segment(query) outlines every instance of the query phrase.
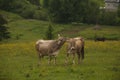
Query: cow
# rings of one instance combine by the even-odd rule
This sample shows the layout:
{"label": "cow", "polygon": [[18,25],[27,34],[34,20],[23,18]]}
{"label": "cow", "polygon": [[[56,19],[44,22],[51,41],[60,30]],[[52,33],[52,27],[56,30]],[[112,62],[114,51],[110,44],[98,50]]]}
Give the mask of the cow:
{"label": "cow", "polygon": [[100,41],[104,42],[106,40],[105,37],[97,37],[94,39],[96,43],[96,41]]}
{"label": "cow", "polygon": [[71,38],[67,40],[67,54],[66,61],[64,62],[68,63],[68,59],[70,54],[74,55],[73,56],[73,60],[72,58],[73,62],[71,63],[75,64],[75,60],[74,60],[76,53],[78,56],[78,64],[80,64],[80,59],[81,57],[83,61],[84,57],[84,39],[81,37],[77,37],[75,38]]}
{"label": "cow", "polygon": [[59,36],[59,38],[55,40],[42,40],[42,39],[37,41],[35,45],[35,47],[38,53],[39,59],[39,65],[41,60],[44,56],[49,56],[49,60],[48,63],[49,65],[52,59],[53,56],[54,60],[54,64],[56,64],[56,57],[58,54],[60,49],[66,41],[66,38],[64,37]]}

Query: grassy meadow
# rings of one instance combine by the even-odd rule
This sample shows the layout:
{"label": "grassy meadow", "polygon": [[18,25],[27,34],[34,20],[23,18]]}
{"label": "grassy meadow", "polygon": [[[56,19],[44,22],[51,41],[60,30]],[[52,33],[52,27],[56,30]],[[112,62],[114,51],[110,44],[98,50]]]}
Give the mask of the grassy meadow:
{"label": "grassy meadow", "polygon": [[[85,59],[81,63],[79,66],[77,63],[77,55],[76,58],[76,64],[74,65],[70,63],[72,62],[71,57],[68,65],[65,65],[66,51],[66,45],[64,45],[60,51],[59,55],[57,57],[57,61],[58,63],[56,65],[52,64],[48,65],[47,60],[48,62],[48,57],[46,57],[42,60],[42,64],[38,67],[38,57],[35,48],[35,42],[39,39],[44,38],[46,30],[49,24],[47,21],[29,20],[24,19],[14,14],[1,11],[5,16],[8,20],[9,22],[7,25],[11,34],[11,38],[7,40],[3,41],[0,42],[0,80],[66,80],[64,79],[73,80],[120,80],[120,48],[119,50],[120,44],[120,27],[118,26],[110,26],[100,25],[101,29],[97,31],[93,29],[95,25],[81,24],[52,24],[52,25],[54,29],[55,38],[56,38],[58,33],[60,33],[64,36],[66,37],[70,37],[83,36],[85,39]],[[110,39],[103,42],[95,42],[93,39],[95,35],[107,37],[105,38]]]}
{"label": "grassy meadow", "polygon": [[[81,24],[76,25],[71,23],[72,24],[56,24],[52,23],[52,26],[54,30],[53,32],[56,39],[59,32],[62,36],[69,37],[83,36],[86,40],[87,39],[93,40],[95,36],[96,35],[100,37],[104,37],[109,40],[120,40],[120,27],[118,26],[108,26],[100,25],[101,29],[99,30],[94,30],[95,25]],[[49,22],[45,21],[33,20],[29,20],[21,19],[23,20],[19,20],[13,21],[9,23],[8,24],[9,30],[11,33],[11,39],[8,40],[8,42],[23,42],[27,41],[28,42],[35,41],[39,39],[44,38],[45,36],[46,31],[49,25]]]}
{"label": "grassy meadow", "polygon": [[102,42],[86,41],[85,44],[85,58],[83,62],[82,61],[80,65],[77,64],[77,55],[76,58],[76,64],[74,65],[71,64],[72,61],[71,58],[68,65],[65,65],[65,57],[66,53],[65,48],[66,46],[64,45],[61,50],[59,55],[57,57],[57,61],[58,63],[56,65],[52,64],[48,65],[47,60],[48,62],[48,57],[46,57],[42,60],[42,64],[39,66],[37,65],[38,61],[38,57],[34,47],[35,42],[22,43],[13,43],[1,44],[0,47],[0,80],[40,80],[38,79],[45,80],[62,80],[66,79],[73,80],[119,80],[120,78],[120,61],[119,63],[120,57],[120,51],[119,47],[120,45],[120,41],[110,41]]}

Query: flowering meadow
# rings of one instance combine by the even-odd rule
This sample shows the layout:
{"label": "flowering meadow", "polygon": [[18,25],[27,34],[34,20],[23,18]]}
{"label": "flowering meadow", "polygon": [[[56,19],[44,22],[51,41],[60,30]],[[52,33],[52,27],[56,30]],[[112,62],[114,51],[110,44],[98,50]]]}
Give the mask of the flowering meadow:
{"label": "flowering meadow", "polygon": [[10,43],[0,44],[0,80],[66,80],[64,79],[73,80],[119,80],[120,78],[120,48],[119,50],[120,45],[120,41],[111,41],[99,42],[89,41],[85,41],[85,58],[81,63],[79,66],[77,63],[77,55],[76,58],[76,64],[72,64],[72,55],[70,58],[69,64],[67,65],[65,65],[66,52],[66,45],[64,45],[60,51],[59,55],[57,57],[57,63],[55,66],[53,63],[49,64],[47,63],[48,59],[48,57],[43,58],[42,60],[42,64],[38,66],[38,58],[37,53],[35,49],[35,42],[30,42],[26,43],[22,42],[16,43]]}

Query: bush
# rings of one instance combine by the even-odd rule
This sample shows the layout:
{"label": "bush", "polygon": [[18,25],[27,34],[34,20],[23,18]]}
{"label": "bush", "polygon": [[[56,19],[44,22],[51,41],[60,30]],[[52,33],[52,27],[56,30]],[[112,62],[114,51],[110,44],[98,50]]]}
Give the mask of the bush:
{"label": "bush", "polygon": [[110,11],[106,12],[104,11],[102,12],[101,12],[99,21],[100,23],[100,24],[113,25],[120,25],[119,22],[120,24],[120,19],[117,14],[117,12],[108,12]]}
{"label": "bush", "polygon": [[4,40],[2,39],[6,39],[10,38],[10,32],[8,32],[8,26],[7,28],[4,24],[8,23],[7,22],[5,18],[1,15],[0,16],[0,41]]}
{"label": "bush", "polygon": [[37,10],[37,7],[34,5],[33,5],[27,1],[23,0],[22,1],[20,0],[16,0],[18,1],[14,1],[12,4],[12,5],[13,10],[11,11],[19,14],[23,17],[26,18],[33,18],[33,13],[34,15],[35,10]]}
{"label": "bush", "polygon": [[6,39],[10,38],[10,32],[8,32],[7,27],[3,25],[1,25],[0,28],[0,41],[4,40],[2,39]]}
{"label": "bush", "polygon": [[36,10],[33,16],[33,18],[40,20],[48,20],[48,16],[46,12],[42,10]]}
{"label": "bush", "polygon": [[7,0],[4,0],[0,1],[1,2],[0,5],[0,9],[1,9],[12,12],[17,13],[22,16],[26,18],[33,18],[33,13],[34,15],[35,10],[37,10],[37,6],[30,3],[29,1],[25,0],[9,0],[11,1]]}
{"label": "bush", "polygon": [[28,4],[25,9],[23,9],[22,13],[21,11],[21,16],[25,17],[26,18],[31,18],[29,19],[33,18],[33,16],[35,12],[36,7],[31,5],[29,6]]}
{"label": "bush", "polygon": [[49,25],[45,34],[46,39],[49,39],[50,40],[54,38],[53,29],[54,28],[50,25]]}

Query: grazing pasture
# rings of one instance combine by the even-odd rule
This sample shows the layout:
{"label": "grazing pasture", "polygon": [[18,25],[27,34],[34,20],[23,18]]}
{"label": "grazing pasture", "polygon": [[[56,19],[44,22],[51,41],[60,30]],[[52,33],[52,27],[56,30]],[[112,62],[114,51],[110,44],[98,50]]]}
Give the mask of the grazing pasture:
{"label": "grazing pasture", "polygon": [[[71,64],[71,63],[67,65],[63,64],[65,63],[66,51],[66,44],[64,45],[60,51],[59,55],[57,57],[57,63],[56,65],[52,64],[48,65],[47,60],[48,62],[48,57],[45,57],[42,61],[41,65],[39,67],[38,64],[38,58],[37,53],[35,49],[35,42],[31,42],[25,43],[26,42],[12,43],[0,44],[0,80],[66,80],[64,79],[73,80],[119,80],[120,78],[120,48],[119,50],[120,45],[120,41],[109,41],[101,42],[87,41],[86,39],[85,44],[85,58],[81,64],[80,65],[76,64]],[[77,60],[77,55],[76,57],[76,62]]]}
{"label": "grazing pasture", "polygon": [[[6,16],[9,22],[7,25],[9,28],[10,33],[11,31],[11,39],[4,41],[0,42],[0,80],[66,80],[64,79],[73,80],[119,80],[120,78],[120,31],[120,27],[118,26],[106,26],[100,25],[101,29],[97,31],[93,29],[95,25],[79,24],[52,24],[52,25],[54,29],[54,34],[58,34],[59,33],[63,34],[63,36],[68,37],[76,37],[81,36],[85,38],[85,57],[83,61],[80,65],[76,64],[72,64],[72,59],[71,57],[68,63],[70,64],[66,65],[65,66],[66,52],[66,45],[65,43],[57,57],[57,64],[52,64],[48,65],[48,57],[44,57],[41,62],[41,66],[38,66],[38,61],[39,61],[38,57],[37,52],[35,49],[35,43],[38,39],[42,39],[44,36],[45,32],[47,29],[49,23],[47,21],[29,20],[31,19],[26,20],[18,16],[11,13],[7,13],[3,11],[1,13],[6,14]],[[94,37],[96,36],[95,34],[100,37],[104,37],[108,39],[114,41],[109,41],[105,40],[105,42],[97,42],[93,41]],[[75,56],[75,59],[77,63],[77,56]]]}

